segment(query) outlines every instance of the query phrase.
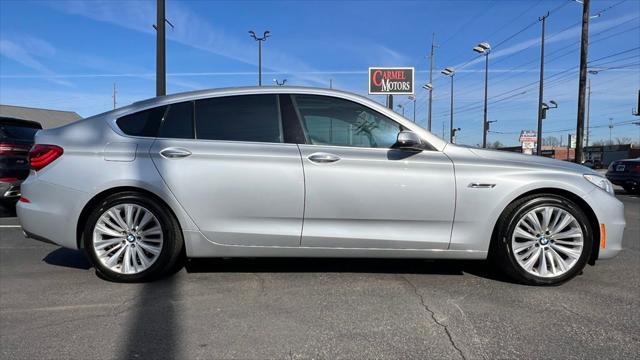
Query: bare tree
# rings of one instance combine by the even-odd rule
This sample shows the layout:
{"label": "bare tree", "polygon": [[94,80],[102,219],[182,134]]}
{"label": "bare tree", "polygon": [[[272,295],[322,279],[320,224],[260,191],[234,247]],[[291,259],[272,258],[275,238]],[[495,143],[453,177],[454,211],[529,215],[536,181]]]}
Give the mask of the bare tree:
{"label": "bare tree", "polygon": [[560,144],[560,142],[558,138],[554,136],[548,136],[543,139],[543,145],[550,146],[559,146]]}
{"label": "bare tree", "polygon": [[623,144],[628,144],[632,143],[632,139],[629,137],[616,137],[616,143],[620,145]]}

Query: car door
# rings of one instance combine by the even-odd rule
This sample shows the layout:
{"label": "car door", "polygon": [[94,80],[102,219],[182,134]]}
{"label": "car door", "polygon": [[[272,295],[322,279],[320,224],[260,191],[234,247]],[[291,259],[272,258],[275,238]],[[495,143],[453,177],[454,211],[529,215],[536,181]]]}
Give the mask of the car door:
{"label": "car door", "polygon": [[306,135],[306,144],[299,144],[305,175],[305,213],[302,240],[302,245],[309,247],[418,249],[447,249],[449,244],[454,213],[455,199],[454,165],[443,153],[436,151],[416,151],[393,149],[398,133],[403,129],[401,125],[389,118],[363,105],[343,99],[326,96],[310,95],[292,95],[302,127]]}
{"label": "car door", "polygon": [[284,143],[277,95],[237,95],[198,100],[191,102],[170,105],[162,124],[159,136],[152,147],[151,154],[158,170],[170,189],[204,235],[211,241],[222,244],[256,246],[299,246],[301,236],[304,199],[304,180],[299,151],[296,144]]}

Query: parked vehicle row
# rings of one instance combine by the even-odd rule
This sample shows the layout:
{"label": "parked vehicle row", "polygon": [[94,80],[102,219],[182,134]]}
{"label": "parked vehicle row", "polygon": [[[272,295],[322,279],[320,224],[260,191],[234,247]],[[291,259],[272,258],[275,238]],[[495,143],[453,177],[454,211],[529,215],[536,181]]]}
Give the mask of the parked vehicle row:
{"label": "parked vehicle row", "polygon": [[40,124],[35,122],[4,117],[0,117],[0,201],[5,202],[13,202],[17,201],[20,195],[20,184],[29,174],[29,165],[27,157],[29,151],[34,142],[35,133],[42,128]]}
{"label": "parked vehicle row", "polygon": [[612,183],[623,187],[626,192],[634,194],[640,194],[640,158],[628,159],[615,161],[610,164],[607,171],[606,176]]}
{"label": "parked vehicle row", "polygon": [[145,281],[165,274],[182,257],[377,257],[459,259],[491,259],[519,282],[538,285],[557,284],[578,275],[586,264],[615,256],[620,250],[624,225],[623,204],[614,197],[612,185],[607,179],[584,166],[545,158],[458,146],[446,142],[390,110],[364,97],[334,90],[290,87],[262,87],[200,91],[150,99],[59,128],[40,131],[30,155],[32,171],[25,182],[17,211],[26,235],[75,249],[84,248],[98,271],[106,278],[118,281]]}

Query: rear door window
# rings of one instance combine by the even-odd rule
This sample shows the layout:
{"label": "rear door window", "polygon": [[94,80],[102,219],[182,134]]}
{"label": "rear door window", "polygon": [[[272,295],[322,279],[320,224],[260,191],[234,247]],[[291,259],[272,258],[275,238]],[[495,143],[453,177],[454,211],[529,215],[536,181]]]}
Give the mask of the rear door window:
{"label": "rear door window", "polygon": [[194,103],[190,101],[170,105],[163,119],[160,131],[158,136],[162,138],[194,139],[193,111]]}
{"label": "rear door window", "polygon": [[116,122],[118,126],[125,134],[134,136],[149,137],[156,137],[167,106],[162,106],[142,111],[121,117]]}
{"label": "rear door window", "polygon": [[195,104],[196,139],[255,142],[266,142],[279,143],[283,140],[278,101],[278,95],[242,95],[221,97],[199,100]]}

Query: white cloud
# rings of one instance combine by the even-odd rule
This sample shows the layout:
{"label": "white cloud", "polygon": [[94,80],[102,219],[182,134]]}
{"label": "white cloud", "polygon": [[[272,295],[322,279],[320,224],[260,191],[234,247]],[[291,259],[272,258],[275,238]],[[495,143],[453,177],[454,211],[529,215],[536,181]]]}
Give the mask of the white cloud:
{"label": "white cloud", "polygon": [[25,37],[16,41],[12,41],[5,38],[0,39],[0,55],[19,63],[40,73],[44,79],[62,85],[68,86],[73,85],[67,81],[62,80],[56,77],[54,72],[35,57],[52,57],[56,52],[54,47],[42,40],[29,37]]}

